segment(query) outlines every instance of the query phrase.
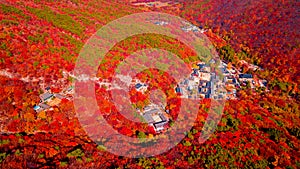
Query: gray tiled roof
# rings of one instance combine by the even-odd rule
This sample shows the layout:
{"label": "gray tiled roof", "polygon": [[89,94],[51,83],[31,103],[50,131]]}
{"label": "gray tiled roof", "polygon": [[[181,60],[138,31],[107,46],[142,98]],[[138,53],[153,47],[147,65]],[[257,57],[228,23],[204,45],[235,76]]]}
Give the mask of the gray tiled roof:
{"label": "gray tiled roof", "polygon": [[167,121],[166,117],[162,114],[159,115],[162,120],[163,121]]}
{"label": "gray tiled roof", "polygon": [[46,104],[42,103],[38,105],[44,109],[46,109],[50,108],[50,106]]}
{"label": "gray tiled roof", "polygon": [[252,74],[241,74],[240,73],[239,78],[253,78]]}
{"label": "gray tiled roof", "polygon": [[150,114],[150,115],[154,113],[160,111],[157,109],[153,109],[146,111],[145,114]]}
{"label": "gray tiled roof", "polygon": [[60,99],[66,98],[66,97],[60,94],[55,94],[55,98],[56,97]]}
{"label": "gray tiled roof", "polygon": [[40,98],[43,100],[46,100],[52,97],[53,95],[53,94],[46,92],[48,93],[45,93],[41,95],[40,94]]}
{"label": "gray tiled roof", "polygon": [[166,122],[157,122],[159,123],[154,123],[155,128],[164,127],[164,124],[165,126]]}
{"label": "gray tiled roof", "polygon": [[152,114],[144,114],[143,117],[148,123],[154,123],[155,122],[151,115]]}

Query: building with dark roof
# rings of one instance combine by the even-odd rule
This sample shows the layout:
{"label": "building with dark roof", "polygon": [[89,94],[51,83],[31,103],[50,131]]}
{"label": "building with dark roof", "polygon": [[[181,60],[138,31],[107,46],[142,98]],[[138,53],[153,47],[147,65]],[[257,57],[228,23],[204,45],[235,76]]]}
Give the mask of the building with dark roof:
{"label": "building with dark roof", "polygon": [[222,68],[221,70],[223,74],[229,74],[229,72],[226,68]]}
{"label": "building with dark roof", "polygon": [[155,123],[153,124],[156,131],[158,132],[164,129],[164,127],[167,122],[166,121],[162,121],[162,122]]}
{"label": "building with dark roof", "polygon": [[250,84],[252,88],[253,86],[254,85],[250,83],[253,83],[253,78],[252,74],[240,74],[239,76],[239,80],[238,78],[239,82],[243,82],[245,85],[248,81]]}
{"label": "building with dark roof", "polygon": [[41,101],[44,102],[52,98],[54,95],[48,92],[47,93],[41,94],[40,97]]}
{"label": "building with dark roof", "polygon": [[247,78],[245,79],[253,78],[252,74],[241,74],[240,73],[239,78]]}
{"label": "building with dark roof", "polygon": [[184,85],[188,85],[189,81],[190,80],[186,79],[184,81]]}
{"label": "building with dark roof", "polygon": [[143,85],[139,83],[135,85],[135,88],[138,89],[142,87]]}
{"label": "building with dark roof", "polygon": [[197,64],[198,67],[199,65],[199,70],[205,67],[206,66],[208,65],[204,64]]}
{"label": "building with dark roof", "polygon": [[40,103],[39,106],[44,109],[46,109],[50,108],[50,106],[44,103]]}
{"label": "building with dark roof", "polygon": [[148,109],[143,113],[143,117],[144,119],[148,124],[153,126],[156,132],[163,130],[164,126],[168,121],[168,120],[160,110],[154,107],[154,108],[149,107],[145,108]]}
{"label": "building with dark roof", "polygon": [[198,70],[194,69],[193,68],[193,73],[191,73],[195,76],[199,76],[199,74]]}
{"label": "building with dark roof", "polygon": [[182,90],[178,85],[175,89],[176,93],[178,93],[182,94]]}

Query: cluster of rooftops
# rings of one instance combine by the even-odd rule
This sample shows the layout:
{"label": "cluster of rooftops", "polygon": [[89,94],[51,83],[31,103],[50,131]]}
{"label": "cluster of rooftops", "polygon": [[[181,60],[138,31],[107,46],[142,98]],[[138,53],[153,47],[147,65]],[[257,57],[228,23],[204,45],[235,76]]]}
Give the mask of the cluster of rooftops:
{"label": "cluster of rooftops", "polygon": [[[198,32],[203,33],[207,30],[204,30],[202,26],[200,26],[198,27],[187,22],[182,22],[183,26],[181,26],[181,28],[184,32],[188,32],[192,31],[193,32]],[[164,21],[155,21],[154,24],[162,26],[169,24],[168,22]]]}
{"label": "cluster of rooftops", "polygon": [[156,132],[158,133],[164,130],[165,125],[167,124],[169,120],[168,116],[166,112],[163,108],[155,104],[152,103],[142,109],[144,110],[143,111],[139,111],[141,115],[148,124],[153,127]]}
{"label": "cluster of rooftops", "polygon": [[47,87],[44,89],[44,93],[40,94],[40,102],[33,107],[34,110],[38,113],[42,111],[50,109],[54,106],[59,105],[62,99],[67,99],[69,100],[73,98],[69,95],[71,95],[73,91],[74,86],[71,86],[67,88],[67,89],[60,93],[52,93],[50,87]]}
{"label": "cluster of rooftops", "polygon": [[217,80],[216,75],[214,72],[212,72],[209,66],[203,62],[199,62],[197,65],[196,63],[197,67],[192,67],[192,72],[188,78],[183,79],[183,81],[179,83],[175,89],[175,92],[181,95],[182,97],[187,98],[211,98],[214,94],[215,89]]}
{"label": "cluster of rooftops", "polygon": [[[181,97],[188,98],[195,98],[232,99],[236,98],[236,88],[240,88],[240,83],[252,82],[250,83],[254,85],[253,74],[243,74],[234,69],[228,69],[226,63],[222,62],[219,67],[221,70],[223,75],[221,79],[216,73],[217,72],[212,71],[209,65],[203,62],[200,62],[193,67],[191,73],[189,77],[184,79],[175,88],[175,92],[181,95]],[[165,126],[169,121],[169,117],[168,112],[163,106],[159,106],[151,102],[148,106],[144,107],[142,111],[138,110],[140,114],[147,123],[154,128],[154,130],[158,133],[164,130]],[[72,99],[72,95],[74,94],[74,88],[75,87],[71,86],[59,93],[52,93],[50,87],[46,87],[43,94],[39,95],[41,101],[32,108],[37,112],[39,112],[50,109],[54,106],[59,105],[62,99]],[[135,88],[139,91],[143,92],[147,89],[147,85],[140,82],[135,84]],[[231,90],[219,91],[218,89],[224,84],[227,86],[231,86],[235,88]],[[261,86],[266,86],[266,80],[261,80],[263,81],[259,81]],[[213,63],[215,62],[213,59],[208,62]]]}
{"label": "cluster of rooftops", "polygon": [[[254,86],[266,87],[266,80],[256,80],[256,83],[252,74],[245,74],[241,73],[233,68],[229,69],[227,67],[227,63],[221,62],[218,68],[220,68],[223,77],[218,76],[216,72],[212,71],[208,64],[200,61],[197,65],[192,68],[192,72],[189,77],[184,79],[183,81],[179,83],[175,89],[176,93],[180,94],[184,98],[199,98],[228,99],[235,99],[236,97],[237,88],[240,88],[240,84],[244,85],[248,82],[250,82],[252,88],[256,87]],[[210,59],[209,63],[215,63],[214,59]],[[221,90],[223,86],[227,90]]]}
{"label": "cluster of rooftops", "polygon": [[[197,67],[193,67],[190,76],[179,83],[175,88],[175,92],[181,95],[181,97],[188,98],[202,98],[225,99],[235,99],[237,90],[240,86],[240,83],[250,82],[254,82],[253,74],[245,74],[241,73],[233,68],[228,69],[226,63],[222,62],[219,67],[223,75],[222,78],[218,76],[216,72],[211,71],[209,65],[203,62],[198,62]],[[147,123],[154,128],[156,132],[161,132],[169,121],[168,116],[168,111],[163,108],[151,103],[150,105],[145,107],[141,114]],[[136,89],[140,91],[145,88],[146,88],[146,84],[137,83],[135,86]],[[219,89],[223,86],[232,86],[233,88],[220,91]],[[214,63],[215,61],[211,59],[210,63]],[[263,84],[266,85],[265,80]]]}

